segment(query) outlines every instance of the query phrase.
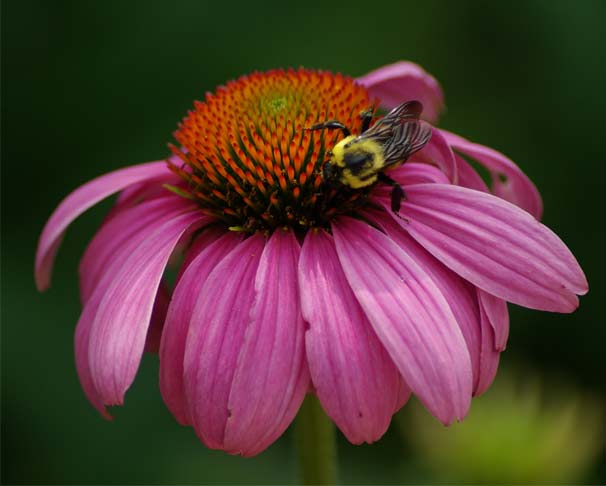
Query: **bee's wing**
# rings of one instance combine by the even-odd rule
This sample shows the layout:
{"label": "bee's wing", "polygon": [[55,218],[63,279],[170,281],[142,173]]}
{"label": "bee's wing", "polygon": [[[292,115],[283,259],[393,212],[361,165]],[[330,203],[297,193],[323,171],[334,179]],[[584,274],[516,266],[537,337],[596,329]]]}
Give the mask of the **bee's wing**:
{"label": "bee's wing", "polygon": [[386,123],[390,124],[399,122],[400,121],[408,119],[419,119],[423,109],[422,103],[416,100],[412,100],[403,103],[393,109],[383,118],[376,124]]}
{"label": "bee's wing", "polygon": [[419,119],[423,109],[422,103],[418,101],[409,101],[399,105],[365,132],[358,137],[359,140],[370,139],[382,145],[385,162],[384,167],[387,168],[395,164],[403,162],[411,155],[425,146],[431,137],[432,129],[430,125]]}
{"label": "bee's wing", "polygon": [[359,139],[371,139],[382,144],[387,143],[402,124],[414,120],[418,120],[423,110],[423,106],[421,102],[413,100],[401,104],[395,108],[371,127],[365,132],[359,136]]}
{"label": "bee's wing", "polygon": [[424,147],[430,139],[432,134],[432,128],[429,124],[417,119],[412,119],[399,124],[398,126],[394,127],[391,138],[386,141],[383,146],[385,162],[385,169],[392,165],[406,161],[411,155]]}

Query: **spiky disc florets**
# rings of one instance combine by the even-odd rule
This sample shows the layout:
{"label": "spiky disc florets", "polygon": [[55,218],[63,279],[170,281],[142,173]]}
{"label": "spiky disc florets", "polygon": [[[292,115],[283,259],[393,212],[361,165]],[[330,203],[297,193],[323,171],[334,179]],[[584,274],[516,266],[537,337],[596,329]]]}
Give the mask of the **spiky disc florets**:
{"label": "spiky disc florets", "polygon": [[371,105],[367,91],[348,77],[327,72],[300,69],[296,70],[277,70],[244,76],[221,87],[213,94],[208,93],[204,102],[196,102],[194,108],[182,122],[174,135],[182,147],[170,147],[184,163],[180,166],[171,163],[171,168],[187,182],[186,194],[198,202],[202,209],[222,220],[231,227],[248,231],[267,230],[286,225],[300,231],[315,226],[327,226],[330,219],[337,214],[352,213],[366,197],[367,192],[327,186],[322,179],[322,168],[327,152],[342,136],[340,132],[311,132],[304,129],[320,121],[338,119],[357,134],[361,126],[360,113],[369,109]]}

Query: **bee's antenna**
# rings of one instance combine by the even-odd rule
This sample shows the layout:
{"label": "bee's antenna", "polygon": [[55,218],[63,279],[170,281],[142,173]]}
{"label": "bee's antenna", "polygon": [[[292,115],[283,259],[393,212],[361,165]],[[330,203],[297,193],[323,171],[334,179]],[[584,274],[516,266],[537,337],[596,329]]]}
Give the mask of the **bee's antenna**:
{"label": "bee's antenna", "polygon": [[304,128],[304,130],[315,131],[313,130],[332,129],[340,129],[343,133],[344,137],[347,137],[351,135],[350,131],[345,125],[340,122],[336,120],[332,120],[322,123],[316,124],[308,128]]}

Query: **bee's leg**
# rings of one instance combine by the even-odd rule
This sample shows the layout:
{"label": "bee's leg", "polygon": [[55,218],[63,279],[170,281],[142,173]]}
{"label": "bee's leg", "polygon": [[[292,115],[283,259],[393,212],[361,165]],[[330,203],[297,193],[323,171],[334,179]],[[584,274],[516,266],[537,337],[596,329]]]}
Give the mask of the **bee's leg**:
{"label": "bee's leg", "polygon": [[399,213],[402,199],[405,199],[405,194],[402,188],[399,184],[395,183],[392,187],[391,196],[391,208],[394,213]]}
{"label": "bee's leg", "polygon": [[390,177],[382,172],[378,173],[378,180],[383,183],[392,187],[391,196],[391,208],[394,213],[399,213],[400,208],[402,199],[406,199],[404,191],[400,185]]}
{"label": "bee's leg", "polygon": [[360,113],[360,117],[362,121],[361,132],[362,133],[366,132],[370,126],[371,120],[372,122],[373,114],[374,110],[372,108],[367,110]]}
{"label": "bee's leg", "polygon": [[329,129],[340,129],[343,133],[344,137],[347,137],[351,135],[350,131],[345,125],[340,122],[336,120],[333,120],[322,123],[316,124],[309,128],[305,128],[305,130],[310,130],[310,131],[314,130]]}

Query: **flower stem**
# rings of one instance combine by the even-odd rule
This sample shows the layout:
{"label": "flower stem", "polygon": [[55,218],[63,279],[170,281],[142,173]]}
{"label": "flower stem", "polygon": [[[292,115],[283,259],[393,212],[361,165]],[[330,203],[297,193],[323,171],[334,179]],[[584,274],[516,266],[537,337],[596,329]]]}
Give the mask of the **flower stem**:
{"label": "flower stem", "polygon": [[309,394],[304,401],[296,419],[295,428],[302,485],[322,485],[335,484],[337,475],[335,429],[333,422],[327,417],[316,397]]}

